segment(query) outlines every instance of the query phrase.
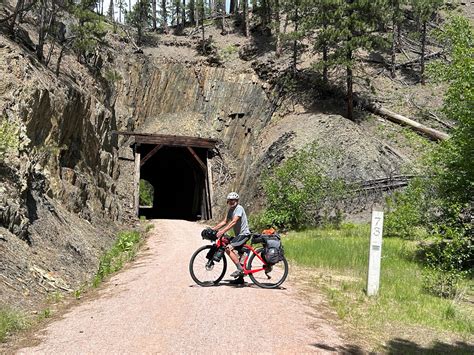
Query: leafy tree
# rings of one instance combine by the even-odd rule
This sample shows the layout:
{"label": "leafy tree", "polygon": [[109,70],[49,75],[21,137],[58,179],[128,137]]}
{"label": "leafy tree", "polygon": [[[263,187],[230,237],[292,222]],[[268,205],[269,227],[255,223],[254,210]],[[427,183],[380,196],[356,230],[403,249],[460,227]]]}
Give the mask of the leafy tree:
{"label": "leafy tree", "polygon": [[149,25],[150,19],[150,13],[151,9],[150,4],[148,0],[138,0],[134,5],[131,12],[126,16],[127,23],[129,24],[137,30],[137,45],[140,46],[142,42],[143,34],[144,29]]}
{"label": "leafy tree", "polygon": [[474,114],[474,29],[467,19],[462,17],[453,17],[445,27],[444,31],[439,33],[439,38],[444,42],[446,50],[451,54],[449,62],[438,62],[430,67],[431,77],[450,83],[446,94],[443,110],[448,118],[458,123],[452,134],[451,138],[443,143],[437,151],[434,157],[437,168],[438,185],[443,196],[451,201],[463,204],[470,203],[472,206],[474,193]]}
{"label": "leafy tree", "polygon": [[428,266],[443,272],[443,277],[427,279],[429,290],[443,296],[452,296],[456,281],[464,270],[472,272],[474,256],[472,236],[474,232],[472,218],[474,207],[474,168],[472,163],[474,159],[474,118],[472,114],[474,106],[474,29],[467,19],[460,17],[453,17],[439,35],[449,55],[449,62],[436,62],[429,67],[429,72],[434,79],[445,81],[449,84],[445,97],[443,110],[447,117],[458,122],[450,139],[442,142],[426,159],[426,177],[422,185],[411,183],[404,195],[399,196],[392,212],[387,215],[387,221],[392,230],[396,230],[409,237],[418,226],[426,228],[435,241],[423,249]]}

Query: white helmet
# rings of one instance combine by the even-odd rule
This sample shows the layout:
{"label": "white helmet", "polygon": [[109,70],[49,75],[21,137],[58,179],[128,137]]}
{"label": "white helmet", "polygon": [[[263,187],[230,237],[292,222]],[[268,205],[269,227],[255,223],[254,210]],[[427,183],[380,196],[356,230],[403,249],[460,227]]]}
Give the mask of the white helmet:
{"label": "white helmet", "polygon": [[239,195],[235,192],[230,192],[227,196],[227,200],[237,200],[239,199]]}

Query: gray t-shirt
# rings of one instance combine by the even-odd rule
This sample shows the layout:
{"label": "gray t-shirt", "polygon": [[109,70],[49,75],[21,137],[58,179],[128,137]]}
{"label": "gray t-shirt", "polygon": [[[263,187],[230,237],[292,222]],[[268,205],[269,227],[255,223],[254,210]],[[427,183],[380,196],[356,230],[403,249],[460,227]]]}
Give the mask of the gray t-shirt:
{"label": "gray t-shirt", "polygon": [[230,222],[235,216],[239,216],[240,217],[238,221],[234,226],[233,229],[236,237],[237,236],[241,234],[242,234],[246,235],[251,233],[250,232],[247,217],[244,209],[241,205],[237,205],[236,207],[232,209],[232,208],[228,210],[227,215],[227,222]]}

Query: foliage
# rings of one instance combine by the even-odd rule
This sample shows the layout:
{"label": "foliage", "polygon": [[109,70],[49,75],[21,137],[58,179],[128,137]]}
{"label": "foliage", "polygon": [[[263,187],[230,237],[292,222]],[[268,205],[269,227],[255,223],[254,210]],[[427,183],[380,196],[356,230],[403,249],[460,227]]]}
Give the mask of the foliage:
{"label": "foliage", "polygon": [[134,5],[131,12],[126,14],[126,23],[138,30],[137,31],[137,45],[140,46],[141,44],[143,32],[146,27],[150,24],[151,16],[151,9],[150,2],[146,0],[138,0]]}
{"label": "foliage", "polygon": [[452,297],[456,292],[458,280],[474,268],[474,249],[472,243],[472,236],[474,232],[472,220],[474,188],[474,168],[472,163],[474,159],[474,116],[472,115],[474,102],[474,31],[468,20],[461,17],[453,17],[447,24],[444,31],[440,33],[440,39],[446,43],[450,57],[449,63],[439,62],[430,67],[431,76],[449,83],[443,110],[447,117],[458,122],[450,139],[443,142],[426,157],[426,178],[422,184],[414,180],[403,195],[396,195],[387,218],[387,229],[391,234],[408,237],[416,227],[423,227],[428,230],[433,241],[422,246],[422,254],[429,269],[424,285],[428,291],[444,297]]}
{"label": "foliage", "polygon": [[133,259],[137,252],[139,244],[142,239],[139,232],[135,231],[130,231],[126,232],[120,232],[117,240],[111,249],[101,257],[98,270],[92,284],[97,287],[105,277],[121,269],[124,263]]}
{"label": "foliage", "polygon": [[152,186],[151,183],[146,180],[140,179],[139,190],[139,204],[143,206],[152,206],[153,204],[154,192],[153,184]]}
{"label": "foliage", "polygon": [[0,308],[0,342],[3,342],[8,334],[11,332],[23,329],[27,326],[27,322],[25,317],[21,313],[5,308]]}
{"label": "foliage", "polygon": [[90,0],[83,0],[77,5],[72,7],[72,13],[76,16],[78,23],[72,26],[72,31],[74,38],[73,44],[72,45],[74,49],[78,54],[79,58],[86,60],[90,54],[95,54],[95,51],[99,44],[103,43],[106,32],[101,16],[90,9],[94,2]]}
{"label": "foliage", "polygon": [[19,144],[19,130],[17,126],[5,119],[0,122],[0,161],[3,161],[5,157],[9,152],[18,150]]}
{"label": "foliage", "polygon": [[339,218],[337,211],[336,202],[345,190],[345,184],[342,180],[329,177],[324,171],[322,162],[324,155],[333,153],[318,149],[317,144],[312,144],[300,151],[292,157],[288,159],[280,166],[268,172],[263,179],[263,186],[267,200],[266,209],[254,219],[255,227],[262,227],[272,226],[280,228],[298,228],[308,225],[317,225],[330,218],[333,213]]}
{"label": "foliage", "polygon": [[117,70],[113,69],[110,69],[106,70],[104,75],[106,79],[109,83],[113,84],[123,79],[119,72]]}

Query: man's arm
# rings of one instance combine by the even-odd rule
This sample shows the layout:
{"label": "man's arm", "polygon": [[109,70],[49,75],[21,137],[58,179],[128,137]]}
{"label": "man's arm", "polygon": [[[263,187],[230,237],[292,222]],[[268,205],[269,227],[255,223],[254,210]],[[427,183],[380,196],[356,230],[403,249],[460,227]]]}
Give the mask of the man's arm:
{"label": "man's arm", "polygon": [[234,216],[234,218],[223,228],[218,231],[217,236],[219,238],[228,231],[238,222],[241,217],[239,216]]}
{"label": "man's arm", "polygon": [[210,228],[214,230],[218,230],[222,227],[226,225],[227,221],[227,219],[225,215],[224,219],[215,226]]}

